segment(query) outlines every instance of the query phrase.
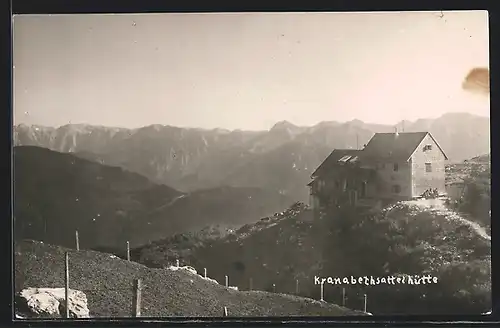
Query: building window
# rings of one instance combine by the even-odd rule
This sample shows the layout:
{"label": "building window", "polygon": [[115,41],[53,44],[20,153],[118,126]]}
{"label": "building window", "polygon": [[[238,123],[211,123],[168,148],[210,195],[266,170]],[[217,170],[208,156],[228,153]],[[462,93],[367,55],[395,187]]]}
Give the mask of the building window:
{"label": "building window", "polygon": [[432,150],[432,145],[430,144],[428,144],[424,146],[423,151],[428,151]]}
{"label": "building window", "polygon": [[398,163],[394,163],[393,169],[395,170],[393,171],[398,171],[399,169],[399,167]]}
{"label": "building window", "polygon": [[398,185],[393,185],[393,193],[400,193],[401,191],[401,187]]}
{"label": "building window", "polygon": [[425,166],[426,172],[432,172],[432,167],[431,163],[425,163]]}

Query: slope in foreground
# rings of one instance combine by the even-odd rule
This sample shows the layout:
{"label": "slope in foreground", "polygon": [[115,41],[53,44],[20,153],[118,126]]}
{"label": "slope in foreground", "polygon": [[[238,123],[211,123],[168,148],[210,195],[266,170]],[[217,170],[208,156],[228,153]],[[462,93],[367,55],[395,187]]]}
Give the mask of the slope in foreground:
{"label": "slope in foreground", "polygon": [[[197,317],[221,317],[224,306],[228,307],[229,316],[329,316],[360,315],[364,314],[332,304],[294,296],[256,291],[250,292],[235,291],[191,273],[161,269],[150,269],[140,264],[115,258],[108,254],[90,251],[72,251],[70,255],[70,288],[81,290],[87,295],[91,317],[130,317],[132,294],[132,280],[139,278],[143,280],[142,305],[142,316],[149,317],[184,316]],[[26,287],[64,287],[64,254],[68,249],[28,240],[17,243],[15,250],[15,277],[16,293]]]}

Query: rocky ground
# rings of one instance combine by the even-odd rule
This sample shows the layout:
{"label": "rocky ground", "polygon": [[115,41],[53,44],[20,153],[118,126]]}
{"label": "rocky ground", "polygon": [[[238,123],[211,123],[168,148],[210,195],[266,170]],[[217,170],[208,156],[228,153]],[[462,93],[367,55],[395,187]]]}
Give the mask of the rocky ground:
{"label": "rocky ground", "polygon": [[446,175],[446,183],[461,182],[473,178],[481,178],[490,179],[491,159],[490,154],[486,155],[480,156],[458,163],[451,163],[445,167]]}

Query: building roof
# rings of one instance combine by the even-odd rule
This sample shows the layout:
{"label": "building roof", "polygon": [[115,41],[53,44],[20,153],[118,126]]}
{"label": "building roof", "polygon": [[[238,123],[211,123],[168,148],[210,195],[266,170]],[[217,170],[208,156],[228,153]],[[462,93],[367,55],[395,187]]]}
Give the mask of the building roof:
{"label": "building roof", "polygon": [[343,163],[353,163],[359,160],[359,156],[363,150],[353,149],[334,149],[332,152],[321,164],[313,173],[310,177],[315,177],[322,174],[328,168],[335,164],[340,162]]}
{"label": "building roof", "polygon": [[442,149],[429,132],[407,132],[405,133],[376,133],[363,150],[362,162],[368,162],[379,159],[387,159],[404,161],[408,161],[428,133],[442,152],[446,159],[447,158]]}
{"label": "building roof", "polygon": [[364,163],[369,163],[373,161],[383,160],[400,161],[408,161],[427,134],[432,138],[446,159],[448,159],[446,155],[440,146],[434,138],[429,132],[408,132],[404,133],[376,133],[367,144],[363,150],[351,149],[335,149],[312,174],[311,177],[314,178],[322,174],[334,165],[341,164],[346,164],[359,162]]}

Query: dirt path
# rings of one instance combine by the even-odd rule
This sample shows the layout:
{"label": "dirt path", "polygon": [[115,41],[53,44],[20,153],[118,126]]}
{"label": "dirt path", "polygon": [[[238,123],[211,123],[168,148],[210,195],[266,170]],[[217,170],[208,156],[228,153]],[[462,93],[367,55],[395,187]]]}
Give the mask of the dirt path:
{"label": "dirt path", "polygon": [[169,202],[154,209],[149,212],[148,215],[158,212],[164,209],[173,205],[179,200],[188,196],[186,194],[182,194],[182,195],[176,197]]}
{"label": "dirt path", "polygon": [[491,241],[491,236],[487,233],[486,229],[476,222],[467,219],[455,212],[446,207],[445,203],[443,199],[421,199],[417,200],[414,200],[406,202],[411,205],[415,205],[427,210],[435,212],[440,215],[445,216],[447,219],[460,221],[460,222],[469,226],[482,238],[486,240]]}

